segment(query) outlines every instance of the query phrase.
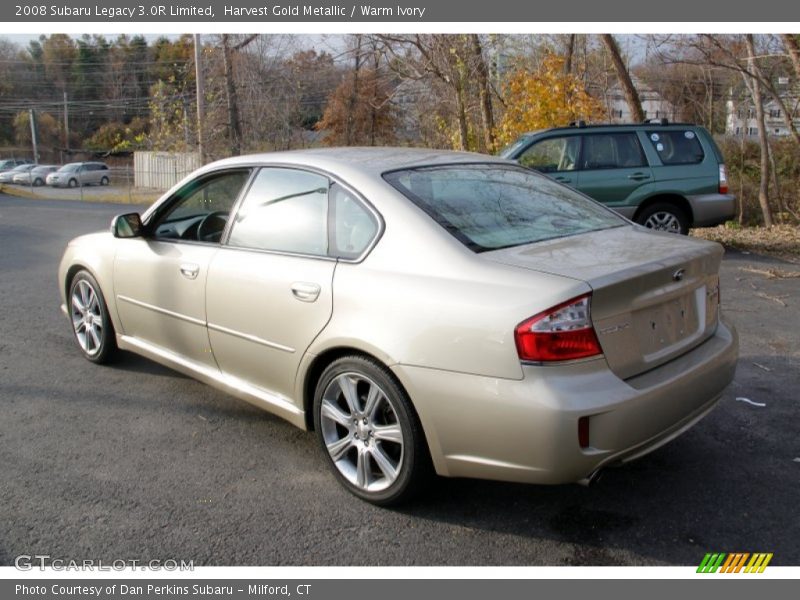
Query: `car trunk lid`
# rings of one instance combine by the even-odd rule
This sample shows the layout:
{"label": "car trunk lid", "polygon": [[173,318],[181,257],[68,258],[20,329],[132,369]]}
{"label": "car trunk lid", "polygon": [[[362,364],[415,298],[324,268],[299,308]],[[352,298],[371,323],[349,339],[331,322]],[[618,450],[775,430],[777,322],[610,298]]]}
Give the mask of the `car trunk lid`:
{"label": "car trunk lid", "polygon": [[723,251],[720,245],[682,236],[646,232],[633,225],[484,253],[480,256],[494,262],[581,280],[592,288],[591,315],[600,344],[611,371],[625,380],[654,368],[694,348],[715,333],[718,314],[719,282],[718,273]]}

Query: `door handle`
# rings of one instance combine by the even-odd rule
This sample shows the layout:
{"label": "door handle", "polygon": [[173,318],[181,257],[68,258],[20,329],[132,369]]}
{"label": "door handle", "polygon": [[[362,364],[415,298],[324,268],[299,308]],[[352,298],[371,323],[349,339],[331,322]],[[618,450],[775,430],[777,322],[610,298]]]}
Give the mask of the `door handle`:
{"label": "door handle", "polygon": [[572,177],[558,176],[553,179],[556,181],[562,183],[571,183],[572,181]]}
{"label": "door handle", "polygon": [[185,277],[192,280],[196,278],[199,272],[199,265],[191,263],[185,263],[180,265],[180,273]]}
{"label": "door handle", "polygon": [[639,172],[632,174],[628,176],[628,178],[635,181],[639,181],[650,178],[650,175],[645,173]]}
{"label": "door handle", "polygon": [[317,300],[321,291],[320,285],[314,283],[304,282],[296,282],[291,285],[292,293],[296,299],[305,302],[313,302]]}

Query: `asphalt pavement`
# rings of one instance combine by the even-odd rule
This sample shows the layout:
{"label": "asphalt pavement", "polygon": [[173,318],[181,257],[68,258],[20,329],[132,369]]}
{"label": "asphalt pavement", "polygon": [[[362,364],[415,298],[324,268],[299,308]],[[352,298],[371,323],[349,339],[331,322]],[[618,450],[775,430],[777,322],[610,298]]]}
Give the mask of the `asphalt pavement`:
{"label": "asphalt pavement", "polygon": [[209,387],[129,353],[113,366],[96,366],[81,358],[59,305],[56,267],[67,241],[77,235],[107,227],[111,217],[132,207],[71,201],[31,200],[0,195],[0,565],[11,565],[18,554],[45,554],[65,560],[193,560],[195,565],[698,565],[706,552],[774,552],[773,565],[799,565],[800,423],[800,279],[781,276],[800,267],[765,257],[729,252],[722,268],[722,308],[741,332],[741,355],[736,379],[715,411],[685,435],[639,461],[608,471],[596,486],[530,486],[481,481],[438,479],[424,498],[399,510],[376,508],[349,496],[330,475],[314,436]]}

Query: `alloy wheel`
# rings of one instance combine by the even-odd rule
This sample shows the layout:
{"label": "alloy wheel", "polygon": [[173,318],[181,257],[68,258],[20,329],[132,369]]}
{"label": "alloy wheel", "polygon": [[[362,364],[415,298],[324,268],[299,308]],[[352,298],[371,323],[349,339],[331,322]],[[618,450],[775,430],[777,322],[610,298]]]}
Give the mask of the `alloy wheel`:
{"label": "alloy wheel", "polygon": [[99,297],[96,291],[88,281],[84,279],[77,282],[73,289],[71,299],[71,317],[74,331],[81,349],[90,357],[97,355],[102,348],[103,332],[105,325]]}
{"label": "alloy wheel", "polygon": [[360,373],[347,372],[339,375],[330,381],[323,393],[319,414],[321,431],[324,444],[335,467],[344,478],[358,489],[367,492],[378,492],[386,489],[396,481],[402,469],[404,457],[404,444],[403,433],[397,410],[389,396],[371,379]]}
{"label": "alloy wheel", "polygon": [[681,224],[677,216],[672,213],[664,211],[658,211],[649,216],[644,223],[645,227],[660,231],[663,231],[673,233],[681,233]]}

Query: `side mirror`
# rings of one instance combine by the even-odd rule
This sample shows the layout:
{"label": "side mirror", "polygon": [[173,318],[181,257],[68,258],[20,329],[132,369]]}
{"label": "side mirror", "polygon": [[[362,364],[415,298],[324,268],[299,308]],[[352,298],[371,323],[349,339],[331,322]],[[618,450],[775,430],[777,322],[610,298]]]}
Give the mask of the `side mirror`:
{"label": "side mirror", "polygon": [[137,213],[126,214],[115,216],[111,223],[111,231],[114,237],[119,238],[130,238],[142,236],[143,228],[140,215]]}

